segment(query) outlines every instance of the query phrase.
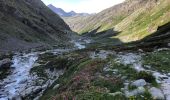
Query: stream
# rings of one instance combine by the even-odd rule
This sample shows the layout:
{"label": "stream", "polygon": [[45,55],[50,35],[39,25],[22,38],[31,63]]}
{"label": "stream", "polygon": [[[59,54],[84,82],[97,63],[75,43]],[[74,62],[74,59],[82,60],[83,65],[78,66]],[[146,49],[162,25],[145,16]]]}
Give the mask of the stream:
{"label": "stream", "polygon": [[[15,54],[12,59],[13,64],[11,66],[12,70],[11,74],[6,77],[5,79],[1,80],[0,81],[0,100],[20,100],[22,99],[18,96],[22,96],[22,95],[26,96],[30,93],[36,92],[43,91],[47,88],[50,82],[50,86],[55,80],[51,80],[46,84],[43,85],[45,86],[33,86],[35,85],[35,81],[37,78],[37,76],[30,75],[30,73],[29,73],[31,69],[36,62],[36,61],[38,58],[39,54],[44,54],[42,53],[50,52],[56,54],[61,54],[64,52],[68,52],[71,50],[63,49],[58,49],[54,50],[50,50],[43,52],[38,52],[24,53],[23,54],[19,53]],[[85,46],[78,42],[75,42],[75,46],[77,49],[81,49],[85,48]],[[57,80],[59,76],[62,75],[63,72],[62,71],[58,71],[54,73],[56,74],[54,75],[50,75],[56,77]],[[42,90],[43,88],[44,90]]]}
{"label": "stream", "polygon": [[13,72],[5,79],[1,81],[0,82],[2,85],[1,84],[0,95],[0,100],[6,100],[10,99],[14,96],[17,95],[27,87],[29,85],[26,83],[31,83],[28,81],[31,81],[31,75],[30,77],[29,72],[35,62],[38,58],[38,54],[36,53],[31,53],[27,54],[17,54],[14,56],[12,60],[13,64],[11,67],[13,68]]}

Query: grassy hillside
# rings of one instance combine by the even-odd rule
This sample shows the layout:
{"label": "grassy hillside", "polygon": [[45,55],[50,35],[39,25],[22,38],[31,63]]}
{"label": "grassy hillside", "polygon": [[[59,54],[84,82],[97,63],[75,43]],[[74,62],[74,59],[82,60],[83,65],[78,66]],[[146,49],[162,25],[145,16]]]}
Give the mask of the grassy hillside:
{"label": "grassy hillside", "polygon": [[102,11],[102,12],[86,17],[76,17],[66,18],[65,21],[70,25],[71,29],[75,31],[81,33],[79,34],[94,30],[95,29],[99,27],[100,27],[98,31],[99,32],[107,30],[112,28],[119,23],[124,19],[130,15],[138,9],[139,9],[144,6],[149,5],[155,5],[155,1],[153,0],[129,0],[117,5]]}
{"label": "grassy hillside", "polygon": [[155,32],[159,26],[161,26],[169,22],[170,22],[170,1],[168,0],[159,0],[155,6],[153,7],[146,6],[142,7],[141,8],[137,10],[133,13],[118,24],[115,27],[116,30],[121,31],[123,31],[115,38],[118,38],[124,42],[127,42],[139,40]]}
{"label": "grassy hillside", "polygon": [[66,18],[65,20],[70,26],[73,30],[80,33],[80,34],[84,33],[89,32],[98,28],[97,32],[95,33],[100,33],[100,32],[112,29],[114,29],[114,31],[120,32],[118,36],[113,36],[113,38],[117,38],[121,40],[119,41],[125,42],[129,42],[139,40],[155,32],[159,26],[161,26],[169,22],[170,22],[170,1],[168,0],[126,0],[125,2],[107,9],[97,14],[86,17],[78,17]]}

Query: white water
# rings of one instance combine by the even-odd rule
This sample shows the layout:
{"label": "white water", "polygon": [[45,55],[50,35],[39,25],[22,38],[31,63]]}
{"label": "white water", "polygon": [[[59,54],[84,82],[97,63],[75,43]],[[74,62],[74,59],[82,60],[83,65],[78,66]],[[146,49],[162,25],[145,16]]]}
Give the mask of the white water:
{"label": "white water", "polygon": [[85,47],[85,45],[83,45],[79,42],[73,42],[75,43],[75,47],[77,47],[79,49],[84,49]]}
{"label": "white water", "polygon": [[11,75],[10,75],[5,79],[1,81],[0,82],[2,84],[2,88],[0,90],[0,100],[8,100],[8,99],[13,97],[13,96],[18,94],[25,88],[26,88],[28,80],[29,82],[31,78],[31,76],[30,78],[29,72],[35,62],[38,58],[37,53],[31,53],[27,54],[22,54],[24,55],[18,54],[14,56],[12,62],[13,60],[13,64],[12,66],[14,69]]}

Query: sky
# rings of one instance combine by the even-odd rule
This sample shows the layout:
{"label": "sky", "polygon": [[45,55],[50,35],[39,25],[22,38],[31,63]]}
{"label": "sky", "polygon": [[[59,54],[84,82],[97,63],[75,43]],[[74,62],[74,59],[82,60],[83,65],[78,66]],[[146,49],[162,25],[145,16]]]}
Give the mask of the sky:
{"label": "sky", "polygon": [[73,10],[74,11],[78,13],[97,13],[103,10],[119,3],[123,2],[125,0],[41,0],[47,5],[51,4],[68,12]]}

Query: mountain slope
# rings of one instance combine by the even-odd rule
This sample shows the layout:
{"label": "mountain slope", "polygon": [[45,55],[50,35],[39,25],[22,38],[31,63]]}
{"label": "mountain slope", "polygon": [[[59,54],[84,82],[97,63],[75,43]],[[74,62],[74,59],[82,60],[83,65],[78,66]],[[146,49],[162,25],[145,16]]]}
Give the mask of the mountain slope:
{"label": "mountain slope", "polygon": [[69,27],[58,15],[54,13],[39,0],[13,0],[15,1],[7,0],[1,0],[0,3],[0,51],[6,51],[21,50],[30,48],[34,47],[51,45],[63,43],[63,44],[67,44],[67,42],[66,41],[70,40],[68,35],[72,32],[71,31]]}
{"label": "mountain slope", "polygon": [[126,18],[118,24],[115,27],[116,30],[121,31],[123,32],[116,37],[117,38],[118,38],[125,42],[127,42],[139,40],[157,31],[158,27],[163,25],[169,22],[170,22],[170,1],[168,0],[157,0],[156,5],[152,7],[148,6],[141,7],[141,8],[137,10],[132,14]]}
{"label": "mountain slope", "polygon": [[59,8],[56,7],[51,4],[47,6],[54,12],[62,17],[66,17],[79,16],[85,16],[90,14],[87,13],[77,13],[73,11],[67,12],[66,13],[63,9]]}
{"label": "mountain slope", "polygon": [[[77,21],[76,17],[75,19],[70,22],[72,23],[68,23],[69,25],[72,29],[73,30],[77,32],[82,33],[90,31],[99,27],[100,27],[99,31],[103,31],[111,28],[120,22],[125,18],[131,14],[138,9],[146,5],[154,5],[151,3],[154,3],[154,0],[130,0],[132,1],[127,1],[123,3],[117,5],[102,11],[102,12],[96,14],[88,17],[81,20],[78,19],[78,24]],[[64,21],[68,22],[70,21],[70,19],[68,19]]]}
{"label": "mountain slope", "polygon": [[72,30],[73,30],[80,33],[80,34],[92,31],[98,28],[97,33],[108,30],[113,29],[114,29],[114,31],[120,32],[118,35],[113,37],[114,38],[119,39],[123,42],[129,42],[139,40],[155,32],[159,26],[161,26],[169,22],[170,22],[170,1],[168,0],[126,0],[125,2],[112,7],[105,10],[97,14],[87,17],[75,17],[64,19],[68,23]]}

